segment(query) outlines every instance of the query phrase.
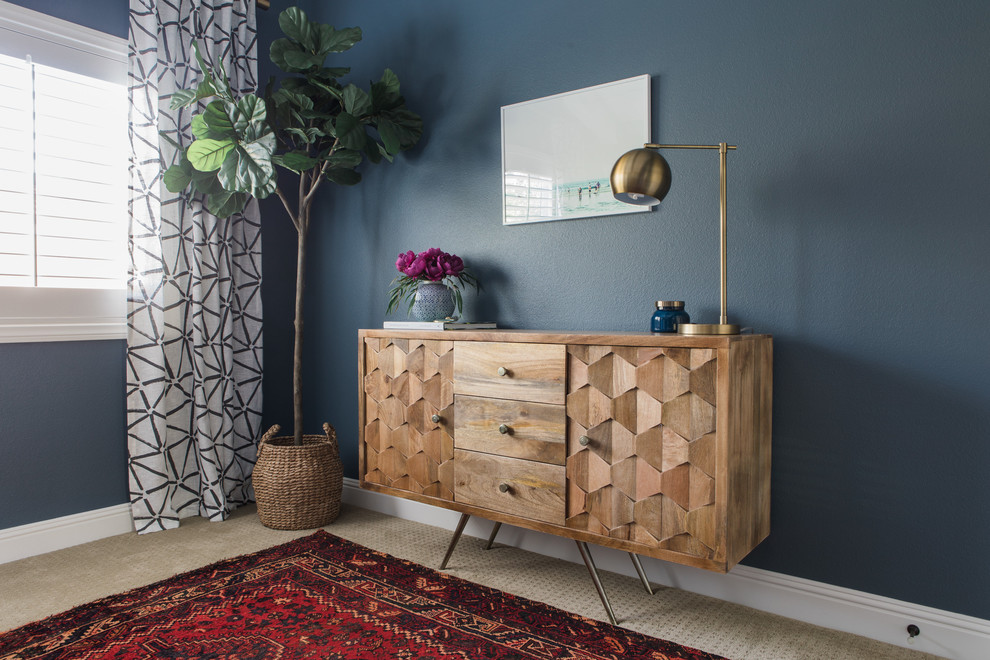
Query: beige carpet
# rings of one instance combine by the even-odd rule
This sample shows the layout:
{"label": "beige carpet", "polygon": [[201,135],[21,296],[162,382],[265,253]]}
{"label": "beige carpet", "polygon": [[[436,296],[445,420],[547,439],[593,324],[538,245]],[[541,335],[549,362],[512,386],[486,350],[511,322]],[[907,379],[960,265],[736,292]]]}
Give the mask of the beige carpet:
{"label": "beige carpet", "polygon": [[[6,630],[92,600],[166,578],[223,559],[276,545],[312,532],[279,532],[262,527],[253,508],[244,508],[223,523],[210,523],[198,518],[185,519],[179,529],[144,535],[126,534],[27,559],[0,565],[0,630]],[[605,572],[601,578],[622,626],[736,660],[914,660],[933,656],[822,628],[672,588],[655,587],[656,594],[650,597],[636,579]],[[603,609],[584,566],[498,545],[486,552],[483,540],[465,536],[460,542],[447,569],[454,575],[604,621]],[[435,568],[442,558],[452,532],[345,505],[339,519],[325,529],[354,542]]]}

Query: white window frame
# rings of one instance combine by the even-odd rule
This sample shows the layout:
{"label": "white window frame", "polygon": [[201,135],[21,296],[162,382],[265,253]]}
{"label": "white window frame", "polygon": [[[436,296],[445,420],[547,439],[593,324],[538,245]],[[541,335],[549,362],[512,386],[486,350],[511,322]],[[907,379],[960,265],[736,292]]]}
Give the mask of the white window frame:
{"label": "white window frame", "polygon": [[[2,286],[0,290],[0,343],[82,340],[119,339],[126,338],[126,289],[99,289],[16,287]],[[95,77],[127,81],[127,40],[75,24],[0,0],[0,38],[6,50],[20,44],[27,48],[38,40],[46,42],[46,56],[32,55],[32,59],[39,63]]]}

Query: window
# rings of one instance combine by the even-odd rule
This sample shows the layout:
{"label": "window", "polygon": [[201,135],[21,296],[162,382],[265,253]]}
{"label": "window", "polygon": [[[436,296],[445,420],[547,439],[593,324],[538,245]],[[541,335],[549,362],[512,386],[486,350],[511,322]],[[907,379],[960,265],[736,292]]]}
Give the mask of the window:
{"label": "window", "polygon": [[560,201],[554,199],[554,187],[552,178],[523,172],[510,171],[505,173],[505,218],[511,218],[516,222],[532,222],[544,218],[548,219],[560,213]]}
{"label": "window", "polygon": [[28,341],[124,337],[128,166],[126,41],[0,1],[0,341]]}

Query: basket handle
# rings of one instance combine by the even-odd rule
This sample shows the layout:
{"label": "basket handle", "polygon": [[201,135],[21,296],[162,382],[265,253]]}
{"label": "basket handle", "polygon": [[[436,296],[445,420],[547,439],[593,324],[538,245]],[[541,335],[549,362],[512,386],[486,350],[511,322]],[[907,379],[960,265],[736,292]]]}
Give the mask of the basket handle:
{"label": "basket handle", "polygon": [[[274,424],[268,431],[264,433],[259,443],[258,450],[258,457],[262,454],[264,449],[269,443],[272,438],[274,438],[281,429],[280,425]],[[329,443],[335,450],[339,452],[339,448],[337,440],[337,434],[335,429],[331,424],[324,422],[323,429]]]}
{"label": "basket handle", "polygon": [[276,436],[281,429],[280,425],[274,424],[268,431],[264,433],[259,443],[257,454],[260,457],[272,438]]}
{"label": "basket handle", "polygon": [[324,422],[323,429],[331,446],[339,453],[339,448],[337,440],[337,435],[335,429],[331,424]]}

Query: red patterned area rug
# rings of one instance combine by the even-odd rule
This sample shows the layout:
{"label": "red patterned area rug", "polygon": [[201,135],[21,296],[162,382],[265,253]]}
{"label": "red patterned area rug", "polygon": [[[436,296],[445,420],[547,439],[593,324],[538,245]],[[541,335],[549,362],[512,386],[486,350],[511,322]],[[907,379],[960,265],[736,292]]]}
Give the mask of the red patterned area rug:
{"label": "red patterned area rug", "polygon": [[711,660],[719,657],[572,614],[543,604],[469,582],[361,546],[322,532],[254,554],[226,560],[152,585],[90,603],[0,635],[0,659],[42,658],[52,660],[164,658],[175,659],[278,660],[294,658],[456,660],[517,659],[600,659]]}

